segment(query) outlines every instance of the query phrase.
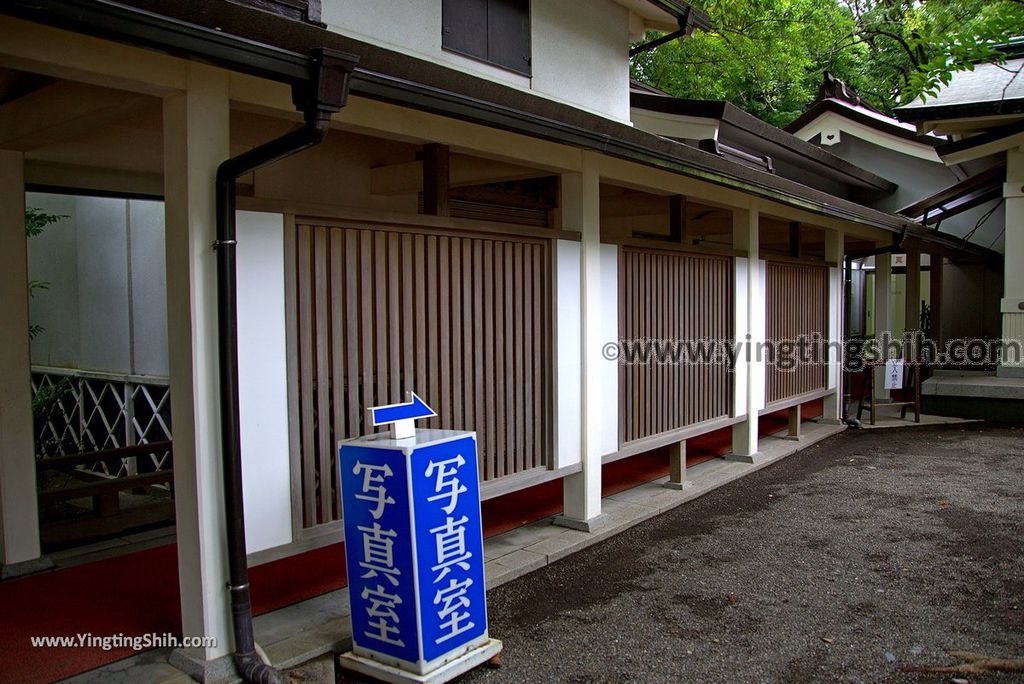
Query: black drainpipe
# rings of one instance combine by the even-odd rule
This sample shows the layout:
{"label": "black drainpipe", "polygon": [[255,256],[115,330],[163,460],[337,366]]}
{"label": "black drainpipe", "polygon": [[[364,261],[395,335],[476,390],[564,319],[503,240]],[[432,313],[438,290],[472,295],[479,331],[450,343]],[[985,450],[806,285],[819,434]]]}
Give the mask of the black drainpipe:
{"label": "black drainpipe", "polygon": [[236,179],[242,175],[320,143],[326,135],[332,113],[339,111],[346,102],[350,76],[357,60],[356,56],[321,48],[313,52],[313,75],[311,81],[292,85],[293,102],[304,115],[304,125],[226,161],[218,167],[216,182],[216,230],[220,388],[221,436],[229,568],[229,587],[235,640],[235,663],[244,681],[261,684],[278,684],[285,680],[277,670],[263,662],[256,650],[249,588],[243,506],[239,414],[236,255]]}

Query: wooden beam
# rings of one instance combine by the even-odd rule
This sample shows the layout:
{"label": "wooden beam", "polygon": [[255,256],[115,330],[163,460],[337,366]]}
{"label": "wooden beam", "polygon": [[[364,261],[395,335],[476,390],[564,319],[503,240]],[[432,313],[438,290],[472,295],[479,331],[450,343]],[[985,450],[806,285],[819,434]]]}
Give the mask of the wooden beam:
{"label": "wooden beam", "polygon": [[789,256],[796,258],[800,258],[802,255],[801,226],[799,222],[794,221],[789,223]]}
{"label": "wooden beam", "polygon": [[150,98],[133,93],[68,81],[60,81],[0,106],[0,147],[24,151],[75,139],[104,126],[130,117],[147,104],[160,105]]}
{"label": "wooden beam", "polygon": [[[547,172],[540,170],[463,154],[450,154],[450,187],[462,187],[521,180],[551,175]],[[423,191],[424,166],[422,160],[413,161],[370,168],[370,191],[371,195],[388,196],[409,195]]]}
{"label": "wooden beam", "polygon": [[674,195],[669,198],[669,229],[670,239],[675,242],[679,242],[683,244],[690,244],[690,237],[687,230],[686,199],[685,195]]}
{"label": "wooden beam", "polygon": [[[187,87],[189,62],[173,56],[59,29],[28,21],[5,16],[0,18],[0,43],[3,47],[0,63],[5,67],[64,79],[164,97]],[[266,85],[266,80],[253,78]]]}
{"label": "wooden beam", "polygon": [[123,169],[101,168],[30,160],[25,163],[25,182],[30,185],[83,190],[91,190],[148,195],[159,197],[165,193],[162,173],[148,173]]}
{"label": "wooden beam", "polygon": [[424,213],[428,215],[441,216],[449,216],[450,162],[450,154],[448,146],[435,143],[431,143],[423,146],[423,177]]}

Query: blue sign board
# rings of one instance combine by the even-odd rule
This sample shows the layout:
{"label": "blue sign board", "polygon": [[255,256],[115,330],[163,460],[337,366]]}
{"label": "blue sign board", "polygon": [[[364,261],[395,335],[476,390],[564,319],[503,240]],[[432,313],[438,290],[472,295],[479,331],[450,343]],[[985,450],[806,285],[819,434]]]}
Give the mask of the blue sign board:
{"label": "blue sign board", "polygon": [[339,461],[354,646],[355,654],[422,675],[488,642],[482,534],[475,434],[443,430],[417,430],[413,438],[395,440],[381,434],[341,443]]}

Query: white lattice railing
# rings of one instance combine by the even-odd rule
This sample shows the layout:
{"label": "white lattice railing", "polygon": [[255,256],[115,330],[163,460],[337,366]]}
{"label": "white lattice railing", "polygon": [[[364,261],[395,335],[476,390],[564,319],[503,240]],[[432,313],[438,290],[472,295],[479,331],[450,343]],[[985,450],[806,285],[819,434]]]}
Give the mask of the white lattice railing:
{"label": "white lattice railing", "polygon": [[[42,458],[102,450],[171,440],[170,389],[168,379],[154,376],[135,376],[40,367],[31,369],[37,455]],[[123,458],[118,468],[103,462],[96,464],[97,473],[109,477],[119,477],[163,470],[171,468],[169,451],[141,457]]]}

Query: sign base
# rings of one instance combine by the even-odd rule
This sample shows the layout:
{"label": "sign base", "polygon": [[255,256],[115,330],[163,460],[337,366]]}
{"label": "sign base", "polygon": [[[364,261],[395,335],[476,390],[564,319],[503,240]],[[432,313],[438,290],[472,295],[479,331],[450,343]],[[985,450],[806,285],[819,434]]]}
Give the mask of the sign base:
{"label": "sign base", "polygon": [[444,684],[498,655],[502,649],[502,641],[492,638],[480,646],[430,672],[421,675],[387,665],[371,659],[348,652],[339,656],[339,664],[344,668],[392,684],[405,684],[411,682],[422,684]]}

